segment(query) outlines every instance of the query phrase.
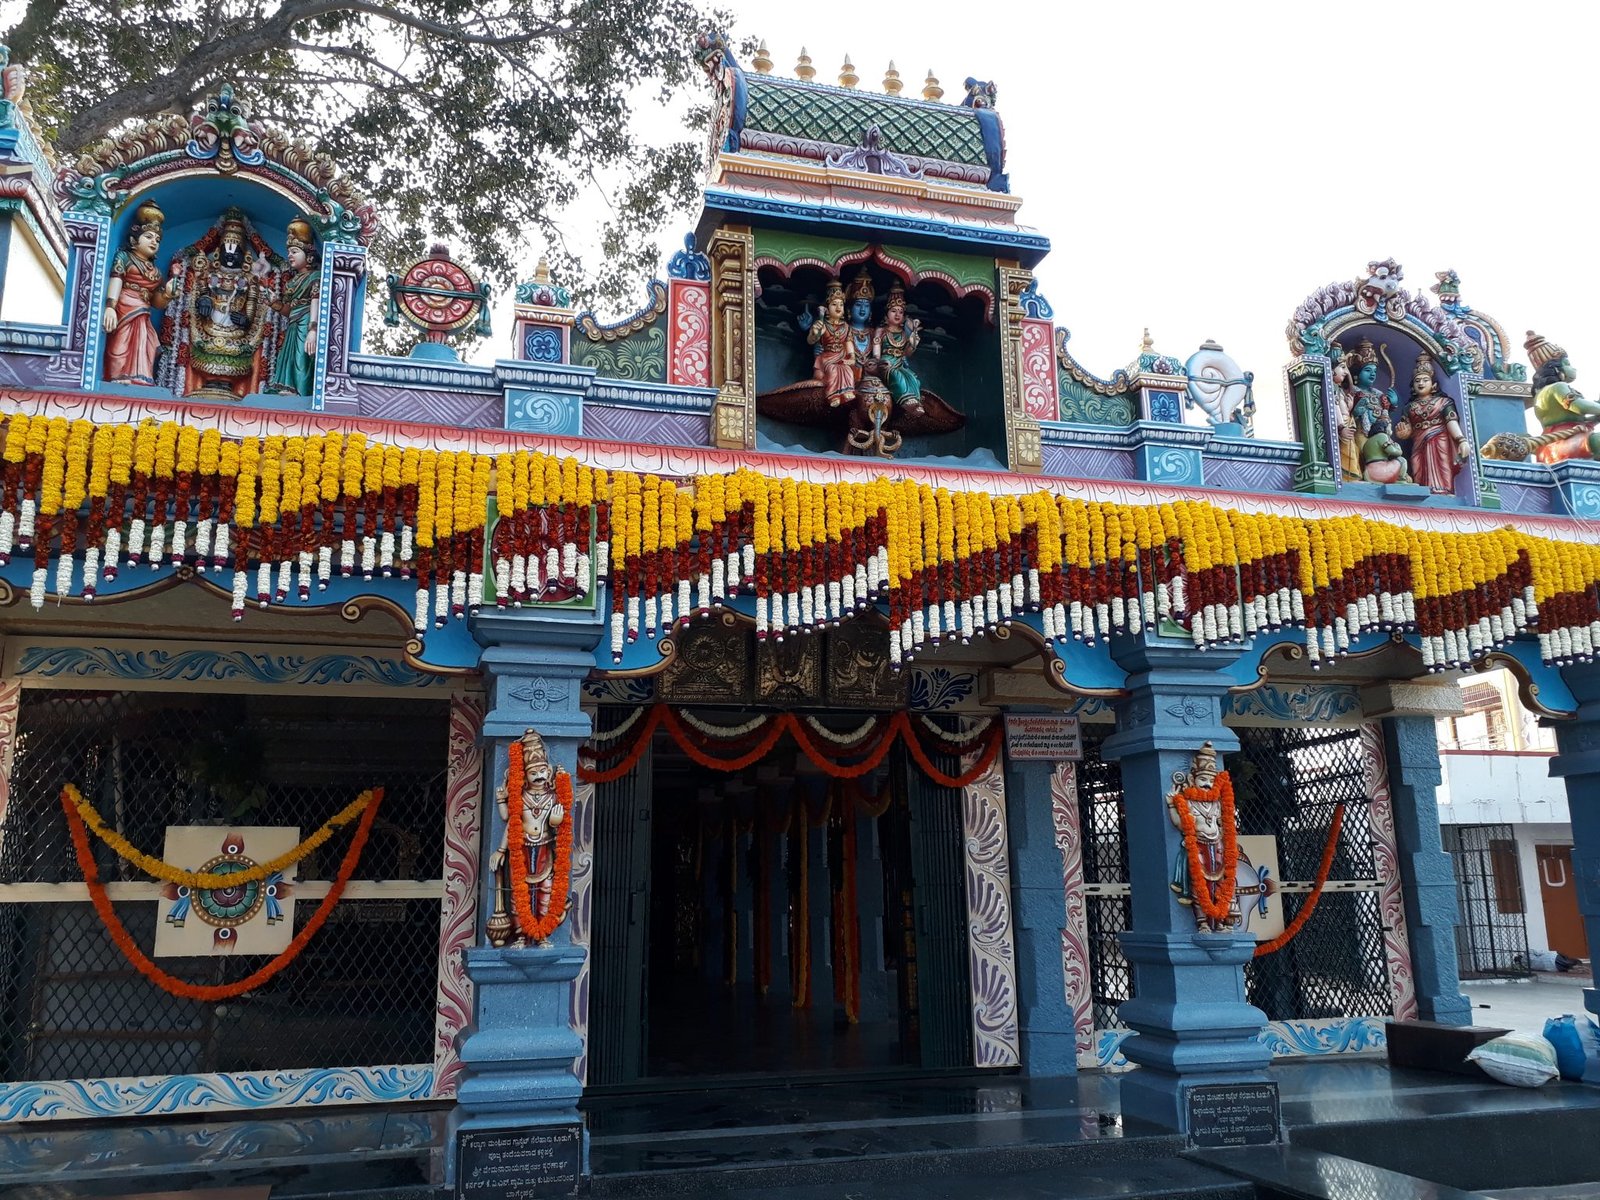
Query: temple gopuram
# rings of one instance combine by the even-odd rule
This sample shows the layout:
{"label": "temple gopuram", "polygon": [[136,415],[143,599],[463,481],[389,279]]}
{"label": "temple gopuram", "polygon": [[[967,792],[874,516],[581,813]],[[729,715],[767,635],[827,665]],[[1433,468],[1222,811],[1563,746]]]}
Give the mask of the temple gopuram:
{"label": "temple gopuram", "polygon": [[[1286,362],[1245,368],[1213,341],[1091,370],[1070,349],[1071,296],[1044,298],[1032,274],[1051,249],[1008,182],[1005,127],[995,83],[821,82],[805,56],[792,79],[706,33],[693,44],[711,109],[699,216],[630,314],[584,312],[545,267],[517,288],[508,348],[477,271],[439,245],[392,264],[368,255],[385,215],[326,154],[263,122],[233,88],[60,161],[33,135],[22,70],[5,70],[0,142],[0,1113],[9,1167],[161,1118],[161,1132],[271,1118],[314,1138],[372,1111],[390,1122],[378,1159],[421,1153],[433,1185],[470,1196],[648,1193],[648,1177],[719,1163],[753,1186],[778,1181],[694,1107],[763,1087],[853,1083],[860,1096],[966,1087],[998,1114],[1071,1087],[1070,1136],[1214,1145],[1220,1103],[1244,1105],[1246,1141],[1279,1142],[1303,1060],[1384,1074],[1394,1031],[1474,1024],[1456,972],[1456,886],[1439,832],[1437,718],[1459,712],[1462,677],[1504,668],[1557,736],[1589,943],[1600,930],[1600,403],[1583,398],[1557,330],[1511,335],[1442,264],[1334,263],[1286,311]],[[422,338],[405,358],[365,352],[362,323],[380,309]],[[487,333],[508,353],[467,362],[457,342]],[[1292,440],[1266,437],[1257,413],[1286,405]]]}

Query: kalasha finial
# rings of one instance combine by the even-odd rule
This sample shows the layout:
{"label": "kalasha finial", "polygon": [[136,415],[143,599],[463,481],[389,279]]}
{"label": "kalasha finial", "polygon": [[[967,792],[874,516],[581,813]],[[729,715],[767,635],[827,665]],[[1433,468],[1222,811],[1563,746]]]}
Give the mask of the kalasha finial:
{"label": "kalasha finial", "polygon": [[766,41],[762,39],[751,64],[758,73],[767,74],[771,72],[774,64],[770,57]]}
{"label": "kalasha finial", "polygon": [[795,76],[803,81],[810,81],[815,77],[816,71],[806,49],[803,45],[800,51],[795,69]]}
{"label": "kalasha finial", "polygon": [[552,281],[546,255],[540,254],[534,273],[534,283],[541,285],[549,285]]}
{"label": "kalasha finial", "polygon": [[859,82],[859,77],[856,72],[850,57],[847,53],[838,78],[839,86],[846,88],[855,88]]}
{"label": "kalasha finial", "polygon": [[1143,335],[1140,346],[1140,353],[1145,354],[1154,353],[1154,345],[1148,326],[1143,331]]}
{"label": "kalasha finial", "polygon": [[903,89],[903,82],[893,61],[891,60],[885,73],[883,81],[883,88],[886,93],[892,95],[899,95]]}
{"label": "kalasha finial", "polygon": [[922,91],[923,99],[930,102],[939,100],[943,97],[944,92],[938,80],[930,68],[927,74]]}

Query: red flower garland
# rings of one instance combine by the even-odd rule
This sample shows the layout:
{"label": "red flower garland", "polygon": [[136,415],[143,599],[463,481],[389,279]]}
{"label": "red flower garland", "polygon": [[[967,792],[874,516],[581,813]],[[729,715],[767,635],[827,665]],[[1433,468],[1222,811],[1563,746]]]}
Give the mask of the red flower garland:
{"label": "red flower garland", "polygon": [[78,863],[88,886],[91,901],[110,937],[130,964],[148,980],[173,996],[204,1002],[228,1000],[254,990],[269,981],[297,958],[331,915],[355,871],[383,797],[383,788],[370,789],[371,796],[329,891],[305,925],[284,950],[252,974],[234,983],[217,985],[193,985],[162,970],[134,942],[116,914],[102,881],[89,843],[87,831],[66,788],[62,789],[61,798]]}
{"label": "red flower garland", "polygon": [[510,871],[512,905],[519,930],[529,942],[537,944],[547,940],[563,920],[569,895],[573,834],[573,793],[571,777],[564,769],[556,772],[556,797],[563,810],[563,818],[556,828],[556,852],[550,911],[534,915],[523,840],[525,832],[522,817],[521,797],[525,781],[525,768],[521,741],[512,744],[507,782],[507,859]]}
{"label": "red flower garland", "polygon": [[1334,811],[1328,838],[1323,851],[1313,888],[1299,912],[1285,930],[1274,938],[1259,944],[1254,950],[1254,957],[1260,957],[1276,952],[1292,940],[1309,920],[1315,909],[1328,879],[1340,836],[1345,813],[1345,805],[1341,802]]}

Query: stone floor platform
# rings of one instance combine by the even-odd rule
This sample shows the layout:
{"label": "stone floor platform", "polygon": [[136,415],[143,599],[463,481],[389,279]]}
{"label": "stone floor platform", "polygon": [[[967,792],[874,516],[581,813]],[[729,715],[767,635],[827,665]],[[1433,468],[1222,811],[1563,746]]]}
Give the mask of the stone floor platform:
{"label": "stone floor platform", "polygon": [[[1296,1197],[1307,1200],[1446,1200],[1490,1196],[1508,1200],[1574,1200],[1600,1196],[1599,1089],[1558,1083],[1530,1091],[1438,1073],[1392,1070],[1379,1058],[1277,1064],[1288,1147],[1189,1154],[1175,1135],[1126,1123],[1118,1107],[1119,1076],[1097,1074],[1042,1082],[995,1076],[738,1088],[610,1097],[588,1103],[594,1196],[713,1196],[728,1200],[1050,1200],[1136,1197],[1205,1200]],[[437,1200],[446,1126],[443,1111],[390,1109],[270,1118],[16,1127],[0,1130],[0,1197],[4,1200],[90,1200],[174,1192],[202,1200]]]}

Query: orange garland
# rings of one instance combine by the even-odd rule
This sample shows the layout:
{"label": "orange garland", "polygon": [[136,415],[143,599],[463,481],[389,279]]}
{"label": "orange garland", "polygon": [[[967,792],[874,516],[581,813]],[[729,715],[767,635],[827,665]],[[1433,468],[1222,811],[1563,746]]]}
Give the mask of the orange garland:
{"label": "orange garland", "polygon": [[[786,732],[820,770],[835,779],[857,779],[878,768],[899,736],[918,767],[940,787],[965,788],[989,769],[1000,749],[1000,726],[995,722],[977,739],[962,749],[963,754],[977,747],[979,756],[969,768],[954,776],[937,769],[917,736],[909,712],[895,712],[880,729],[870,751],[859,761],[845,766],[833,761],[815,744],[803,720],[791,713],[781,713],[770,719],[751,749],[731,759],[716,758],[700,747],[668,705],[654,705],[630,748],[619,763],[605,769],[579,762],[579,777],[587,782],[600,783],[614,781],[629,773],[636,765],[657,728],[663,726],[692,761],[707,769],[728,772],[740,771],[763,758]],[[865,738],[851,753],[868,744]]]}
{"label": "orange garland", "polygon": [[1254,949],[1254,957],[1261,957],[1277,951],[1294,938],[1310,918],[1316,907],[1328,879],[1342,828],[1346,806],[1341,802],[1335,809],[1328,838],[1323,851],[1313,888],[1299,912],[1284,931],[1271,940],[1261,943]]}
{"label": "orange garland", "polygon": [[556,772],[556,798],[563,811],[563,818],[556,828],[556,852],[550,910],[535,917],[527,871],[521,798],[526,775],[521,741],[512,743],[507,781],[507,853],[510,869],[512,903],[519,930],[528,941],[537,944],[547,940],[563,920],[569,895],[573,834],[573,793],[571,777],[564,769]]}
{"label": "orange garland", "polygon": [[[1215,786],[1209,790],[1192,787],[1182,788],[1172,797],[1178,814],[1189,869],[1191,898],[1198,911],[1213,923],[1226,924],[1231,920],[1239,852],[1233,787],[1227,770],[1217,773]],[[1204,874],[1191,804],[1216,802],[1220,797],[1222,807],[1220,820],[1224,854],[1223,873],[1220,884],[1214,890]]]}
{"label": "orange garland", "polygon": [[79,867],[84,875],[95,910],[121,954],[148,980],[173,996],[205,1002],[233,999],[263,985],[289,965],[319,931],[337,905],[358,864],[383,796],[383,788],[370,789],[370,797],[331,887],[306,924],[283,951],[246,978],[232,984],[193,985],[162,970],[135,943],[118,918],[100,877],[88,839],[88,832],[69,795],[69,788],[62,788],[61,797]]}

